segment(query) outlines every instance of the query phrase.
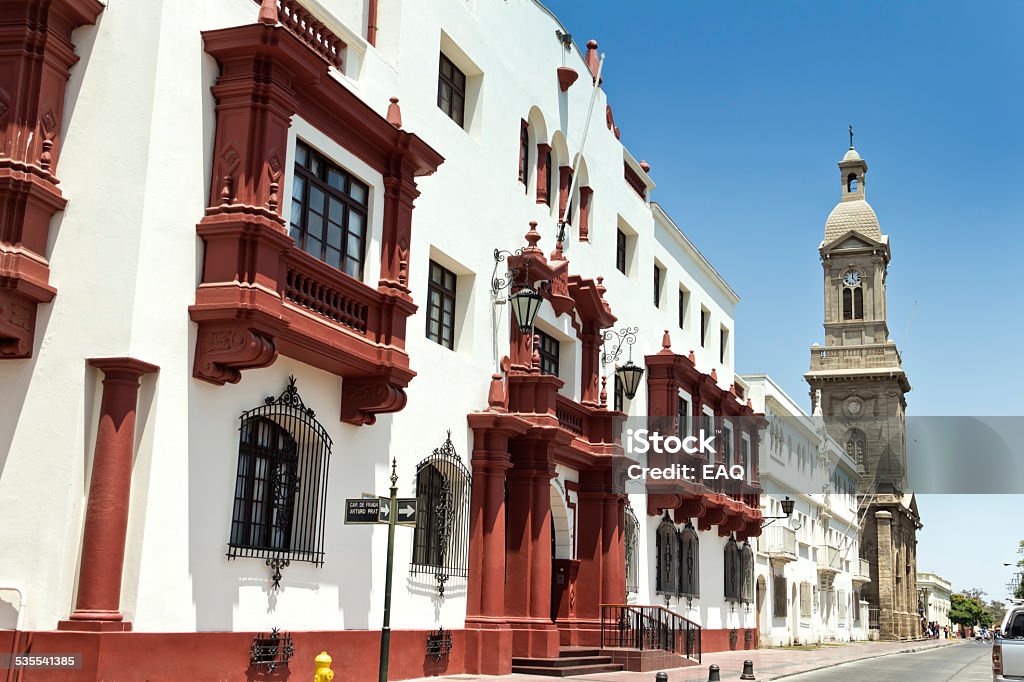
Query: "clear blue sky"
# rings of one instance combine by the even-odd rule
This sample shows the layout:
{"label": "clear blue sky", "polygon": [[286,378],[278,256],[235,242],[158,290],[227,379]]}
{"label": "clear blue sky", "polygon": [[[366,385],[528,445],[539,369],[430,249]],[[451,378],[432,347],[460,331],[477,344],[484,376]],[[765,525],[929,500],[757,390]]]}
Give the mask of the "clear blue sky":
{"label": "clear blue sky", "polygon": [[[742,297],[736,316],[736,362],[739,372],[768,372],[806,407],[809,344],[822,340],[822,289],[817,250],[827,215],[839,198],[838,161],[848,146],[847,124],[855,125],[857,150],[868,162],[867,195],[893,245],[888,294],[890,334],[902,348],[913,391],[908,397],[909,415],[1024,415],[1020,260],[1024,254],[1024,2],[987,0],[983,3],[915,2],[632,2],[613,0],[549,0],[548,4],[580,46],[595,37],[606,54],[604,84],[625,144],[637,158],[651,162],[656,198]],[[926,529],[919,534],[919,567],[949,577],[957,588],[979,586],[991,595],[1002,596],[1018,541],[1024,537],[1024,495],[959,496],[922,494],[919,503]]]}

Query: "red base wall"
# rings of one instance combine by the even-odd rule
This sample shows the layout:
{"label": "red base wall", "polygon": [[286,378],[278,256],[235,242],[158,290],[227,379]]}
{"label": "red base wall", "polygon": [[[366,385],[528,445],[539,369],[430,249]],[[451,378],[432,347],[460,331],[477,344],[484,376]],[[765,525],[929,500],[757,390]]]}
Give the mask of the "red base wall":
{"label": "red base wall", "polygon": [[[24,670],[20,679],[14,670],[11,678],[25,682],[124,682],[143,679],[149,682],[244,682],[288,680],[312,680],[315,668],[314,659],[323,650],[333,657],[334,682],[365,682],[378,679],[380,631],[292,632],[295,651],[288,668],[269,674],[249,668],[249,650],[256,633],[203,632],[199,633],[92,633],[47,631],[18,633],[17,653],[81,653],[83,660],[82,670]],[[465,631],[452,631],[452,649],[448,658],[437,662],[426,654],[428,631],[394,630],[391,638],[389,680],[464,673]],[[13,631],[3,629],[0,633],[0,653],[12,652]]]}
{"label": "red base wall", "polygon": [[[703,629],[701,633],[702,654],[732,650],[757,649],[758,639],[757,629],[750,629],[736,628],[737,637],[734,645],[730,645],[730,629]],[[745,644],[744,632],[751,632],[749,645]]]}

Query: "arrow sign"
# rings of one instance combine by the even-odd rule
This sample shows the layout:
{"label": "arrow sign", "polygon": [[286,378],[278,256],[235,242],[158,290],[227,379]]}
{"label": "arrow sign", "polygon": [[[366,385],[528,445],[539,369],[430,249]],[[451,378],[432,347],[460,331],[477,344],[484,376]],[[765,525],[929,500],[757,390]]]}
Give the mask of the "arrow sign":
{"label": "arrow sign", "polygon": [[[398,498],[396,501],[397,515],[396,524],[414,526],[416,522],[417,502],[416,498]],[[388,523],[390,514],[390,499],[382,497],[379,500],[379,511],[378,522],[383,523]]]}
{"label": "arrow sign", "polygon": [[417,513],[417,498],[399,498],[397,501],[397,515],[396,523],[402,525],[415,526]]}

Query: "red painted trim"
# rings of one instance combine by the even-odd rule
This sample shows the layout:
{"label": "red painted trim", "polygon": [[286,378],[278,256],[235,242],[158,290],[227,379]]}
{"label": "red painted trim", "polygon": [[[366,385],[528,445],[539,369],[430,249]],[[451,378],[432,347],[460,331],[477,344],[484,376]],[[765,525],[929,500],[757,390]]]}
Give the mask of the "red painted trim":
{"label": "red painted trim", "polygon": [[[206,245],[202,280],[189,316],[199,324],[193,376],[217,384],[239,382],[242,370],[271,365],[279,353],[343,377],[342,420],[355,425],[374,423],[376,414],[401,410],[405,403],[404,389],[415,374],[404,349],[407,319],[416,311],[408,287],[413,202],[418,195],[416,177],[433,173],[444,159],[421,139],[383,118],[328,74],[328,61],[280,25],[255,24],[202,33],[207,53],[216,58],[222,70],[213,91],[217,101],[217,124],[210,204],[197,230]],[[288,128],[294,115],[298,114],[383,175],[384,199],[380,281],[375,289],[296,249],[280,216],[281,187],[287,156]]]}
{"label": "red painted trim", "polygon": [[591,201],[593,194],[593,189],[588,186],[582,186],[579,188],[580,196],[579,221],[578,232],[580,241],[589,241],[589,220]]}
{"label": "red painted trim", "polygon": [[51,302],[57,290],[49,284],[49,265],[46,254],[51,218],[67,205],[55,175],[61,149],[65,91],[70,69],[78,60],[71,37],[75,28],[94,23],[105,7],[97,0],[55,0],[41,3],[37,0],[7,0],[3,7],[3,27],[0,31],[0,359],[31,358],[34,344],[37,304]]}
{"label": "red painted trim", "polygon": [[561,92],[566,92],[577,80],[579,76],[578,72],[571,67],[557,67],[557,76]]}
{"label": "red painted trim", "polygon": [[537,143],[537,173],[536,204],[548,204],[548,155],[551,150],[551,146],[545,143]]}
{"label": "red painted trim", "polygon": [[130,630],[130,623],[124,621],[119,609],[120,594],[128,517],[134,447],[135,418],[140,376],[158,372],[159,367],[133,358],[117,357],[89,359],[89,364],[104,373],[103,388],[85,521],[76,606],[69,620],[61,621],[58,626],[62,630],[121,631]]}
{"label": "red painted trim", "polygon": [[378,30],[379,28],[377,24],[378,20],[378,0],[369,0],[368,5],[367,34],[367,41],[371,46],[376,46]]}
{"label": "red painted trim", "polygon": [[[216,681],[223,682],[250,682],[254,680],[313,680],[315,657],[324,650],[333,657],[334,682],[364,682],[377,679],[380,631],[293,631],[294,654],[288,666],[271,675],[262,674],[249,666],[249,651],[256,632],[209,632],[187,633],[133,632],[84,632],[42,631],[23,633],[0,629],[0,651],[11,652],[16,634],[20,640],[15,652],[36,654],[80,652],[84,662],[81,670],[34,670],[24,675],[29,682],[95,682],[99,680],[146,680],[150,682]],[[452,630],[452,649],[448,658],[437,661],[426,653],[427,630],[396,630],[392,630],[388,680],[460,674],[466,671],[465,662],[469,644],[467,630]],[[499,656],[500,651],[487,651],[488,658]],[[504,659],[510,665],[512,656],[509,652]]]}

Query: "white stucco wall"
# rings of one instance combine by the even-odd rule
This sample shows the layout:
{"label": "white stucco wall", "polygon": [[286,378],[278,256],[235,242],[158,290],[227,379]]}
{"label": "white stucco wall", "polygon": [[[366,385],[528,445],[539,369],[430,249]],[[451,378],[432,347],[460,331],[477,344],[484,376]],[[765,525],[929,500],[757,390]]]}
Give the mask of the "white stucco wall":
{"label": "white stucco wall", "polygon": [[[561,130],[567,160],[578,151],[591,88],[581,54],[554,39],[557,22],[533,1],[381,3],[379,49],[358,41],[365,28],[365,2],[319,0],[350,39],[344,83],[383,116],[390,96],[400,96],[404,129],[417,133],[447,159],[440,172],[419,182],[410,258],[410,286],[421,309],[409,321],[407,347],[415,372],[405,409],[366,428],[340,423],[341,379],[282,356],[270,368],[244,371],[240,384],[217,387],[191,378],[196,326],[187,317],[199,278],[204,248],[194,229],[207,202],[215,121],[211,88],[219,69],[203,49],[200,31],[254,22],[259,8],[251,0],[110,2],[96,26],[81,28],[73,36],[82,60],[71,69],[58,176],[69,207],[54,218],[48,255],[57,299],[40,307],[33,358],[0,363],[6,409],[0,411],[1,586],[17,586],[27,595],[23,628],[51,629],[73,609],[85,506],[100,396],[100,372],[86,366],[87,357],[132,356],[160,366],[160,373],[142,378],[121,607],[137,631],[377,628],[381,621],[386,528],[343,526],[343,499],[387,491],[390,457],[398,457],[401,495],[413,496],[415,466],[452,431],[453,444],[466,460],[472,447],[465,414],[485,407],[496,332],[499,356],[508,352],[508,308],[501,308],[495,330],[489,292],[493,248],[518,249],[531,220],[538,220],[545,252],[554,248],[555,212],[539,205],[517,180],[519,121],[531,113],[549,140]],[[731,329],[736,296],[658,207],[638,197],[622,178],[623,146],[605,126],[603,90],[598,95],[584,157],[593,197],[589,243],[578,243],[574,229],[565,250],[573,273],[605,277],[607,297],[621,324],[641,327],[634,359],[661,349],[662,329],[670,329],[676,352],[696,351],[700,371],[716,369],[723,389],[733,381],[732,344],[722,364],[717,350],[719,326]],[[282,590],[271,593],[264,560],[225,558],[235,477],[239,414],[282,392],[289,374],[332,438],[324,567],[294,563],[283,571]],[[408,576],[413,531],[398,529],[393,628],[461,626],[465,610],[465,579],[449,580],[444,601],[436,600],[432,576]],[[442,43],[455,46],[479,71],[470,131],[461,129],[436,107],[437,56]],[[424,338],[427,265],[432,256],[460,275],[457,344],[453,351]],[[722,605],[722,537],[701,533],[702,598],[679,611],[709,627],[753,627],[753,616]],[[375,284],[379,270],[380,177],[298,119],[291,131],[373,187],[366,282]],[[615,229],[622,221],[637,234],[632,271],[624,276],[615,269]],[[579,396],[580,361],[577,343],[563,363],[566,395]],[[564,63],[582,74],[567,94],[559,92],[554,69]],[[538,326],[574,338],[568,323],[545,307]],[[653,260],[667,268],[661,308],[652,305]],[[642,518],[641,557],[651,557],[657,518]],[[677,327],[676,293],[681,283],[691,294],[685,328]],[[641,571],[641,600],[654,604],[652,566]],[[709,345],[699,347],[700,307],[711,311]],[[631,415],[646,414],[646,392],[626,406]],[[281,205],[289,208],[290,163]],[[575,480],[576,472],[560,467],[560,481]]]}

